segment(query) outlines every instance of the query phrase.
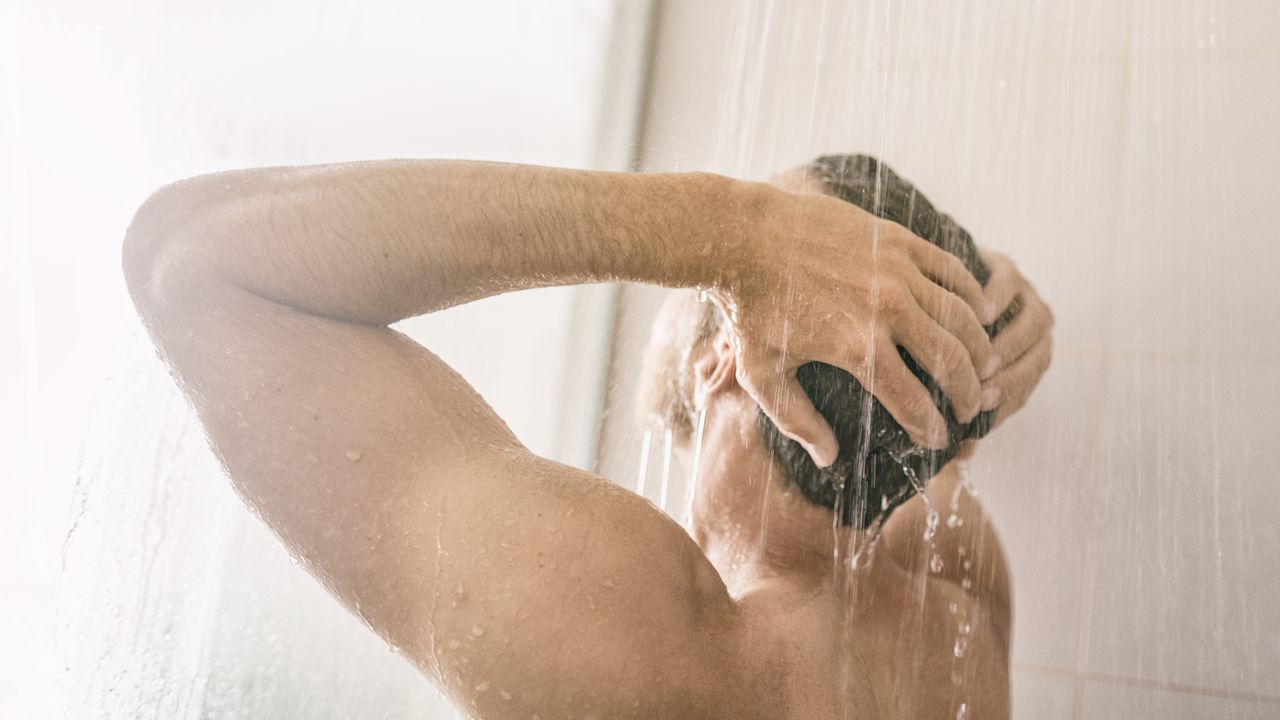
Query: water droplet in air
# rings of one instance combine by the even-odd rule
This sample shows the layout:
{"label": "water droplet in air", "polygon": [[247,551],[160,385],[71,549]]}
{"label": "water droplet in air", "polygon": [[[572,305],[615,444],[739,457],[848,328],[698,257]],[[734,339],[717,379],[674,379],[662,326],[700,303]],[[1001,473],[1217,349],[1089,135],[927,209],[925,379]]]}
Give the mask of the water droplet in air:
{"label": "water droplet in air", "polygon": [[345,455],[347,459],[353,462],[359,461],[362,457],[362,453],[356,450],[352,449],[345,450]]}
{"label": "water droplet in air", "polygon": [[957,711],[956,716],[956,720],[967,720],[967,703],[961,703]]}
{"label": "water droplet in air", "polygon": [[958,604],[954,602],[949,604],[949,613],[955,616],[958,612]]}
{"label": "water droplet in air", "polygon": [[933,573],[939,573],[943,568],[943,562],[940,556],[936,553],[931,557],[929,565],[930,569]]}
{"label": "water droplet in air", "polygon": [[972,588],[972,580],[969,578],[964,578],[961,584],[963,589],[968,590]]}
{"label": "water droplet in air", "polygon": [[967,648],[968,641],[967,638],[961,637],[956,640],[954,647],[954,656],[957,658],[962,658]]}
{"label": "water droplet in air", "polygon": [[971,625],[968,623],[961,623],[959,626],[959,630],[962,635],[969,635],[971,631]]}
{"label": "water droplet in air", "polygon": [[958,515],[953,513],[948,518],[946,523],[948,528],[955,528],[959,527],[963,525],[963,520]]}

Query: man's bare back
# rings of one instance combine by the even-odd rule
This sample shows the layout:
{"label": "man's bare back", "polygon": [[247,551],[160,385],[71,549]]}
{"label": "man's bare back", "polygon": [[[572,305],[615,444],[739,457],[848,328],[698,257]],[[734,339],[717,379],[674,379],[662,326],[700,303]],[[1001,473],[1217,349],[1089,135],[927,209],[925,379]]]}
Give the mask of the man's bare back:
{"label": "man's bare back", "polygon": [[[972,541],[941,538],[931,543],[923,539],[927,510],[908,507],[911,519],[894,520],[853,581],[855,587],[835,582],[777,578],[738,600],[753,632],[752,652],[763,661],[773,660],[784,680],[778,688],[786,697],[785,711],[778,718],[980,718],[1009,716],[1008,654],[1011,622],[1008,604],[1008,585],[998,544],[988,544],[982,557],[958,550]],[[952,561],[959,572],[931,571],[927,562],[934,554]]]}
{"label": "man's bare back", "polygon": [[[1007,713],[1008,586],[999,557],[974,547],[974,587],[966,588],[921,565],[919,500],[898,509],[875,553],[858,562],[854,605],[822,542],[857,544],[845,529],[822,533],[821,509],[793,505],[784,491],[768,495],[780,521],[756,527],[763,551],[746,561],[718,506],[733,493],[734,473],[709,473],[695,540],[650,504],[600,477],[533,456],[461,378],[430,352],[387,327],[399,319],[526,286],[618,279],[708,290],[734,311],[733,345],[704,379],[723,408],[757,403],[783,433],[804,444],[820,467],[837,457],[836,438],[794,383],[794,367],[809,360],[828,362],[858,376],[922,445],[946,442],[938,411],[897,357],[896,346],[909,347],[947,392],[958,414],[972,418],[997,390],[1002,412],[1015,410],[1043,371],[1040,318],[989,342],[980,326],[1029,289],[1016,278],[985,291],[949,257],[899,228],[832,200],[704,175],[626,175],[469,163],[407,161],[235,172],[194,179],[160,190],[139,210],[125,243],[125,272],[134,301],[236,488],[311,573],[465,711],[481,718],[838,718],[862,708],[888,717],[996,717]],[[716,412],[707,440],[727,449],[735,442],[733,413]],[[952,642],[963,617],[971,617],[963,673],[954,685]],[[976,508],[964,526],[986,533]]]}

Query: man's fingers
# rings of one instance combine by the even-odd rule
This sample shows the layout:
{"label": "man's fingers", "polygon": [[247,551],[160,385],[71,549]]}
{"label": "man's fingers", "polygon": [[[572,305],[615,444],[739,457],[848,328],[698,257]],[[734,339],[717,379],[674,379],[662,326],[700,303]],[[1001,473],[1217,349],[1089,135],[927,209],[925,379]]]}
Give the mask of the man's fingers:
{"label": "man's fingers", "polygon": [[981,383],[968,350],[955,336],[921,309],[913,313],[904,315],[895,328],[894,336],[898,344],[902,345],[919,365],[923,367],[941,388],[950,401],[958,419],[963,422],[968,422],[978,413],[981,401]]}
{"label": "man's fingers", "polygon": [[1003,313],[1015,299],[1025,284],[1025,280],[1020,276],[1012,262],[1004,255],[990,251],[984,251],[981,256],[991,273],[984,291],[987,300],[995,310],[996,317]]}
{"label": "man's fingers", "polygon": [[1051,330],[1053,323],[1052,315],[1047,306],[1040,298],[1032,293],[1028,293],[1022,296],[1022,305],[1009,324],[1000,331],[992,341],[992,348],[1005,365],[1011,364],[1039,343]]}
{"label": "man's fingers", "polygon": [[999,411],[996,424],[1003,422],[1008,416],[1022,407],[1027,401],[1035,387],[1050,365],[1052,354],[1051,336],[1045,335],[1035,346],[998,374],[988,385],[997,389],[999,393]]}
{"label": "man's fingers", "polygon": [[781,374],[774,372],[756,372],[744,371],[740,363],[739,382],[782,434],[800,443],[810,455],[819,468],[829,467],[835,461],[839,450],[836,438],[830,426],[817,410],[792,371]]}
{"label": "man's fingers", "polygon": [[922,308],[940,325],[959,340],[969,353],[972,365],[978,372],[979,378],[986,379],[994,375],[1002,363],[1002,359],[994,352],[990,338],[970,306],[956,295],[923,277],[913,284],[912,292]]}
{"label": "man's fingers", "polygon": [[933,281],[956,294],[972,308],[977,318],[984,324],[991,324],[998,316],[997,309],[990,303],[982,286],[959,258],[924,240],[915,237],[916,242],[911,243],[910,254],[920,270]]}
{"label": "man's fingers", "polygon": [[916,442],[926,447],[939,449],[947,446],[948,438],[944,419],[933,403],[932,397],[923,385],[910,371],[902,360],[893,341],[886,337],[877,342],[871,378],[863,377],[863,368],[859,368],[855,375],[870,391]]}

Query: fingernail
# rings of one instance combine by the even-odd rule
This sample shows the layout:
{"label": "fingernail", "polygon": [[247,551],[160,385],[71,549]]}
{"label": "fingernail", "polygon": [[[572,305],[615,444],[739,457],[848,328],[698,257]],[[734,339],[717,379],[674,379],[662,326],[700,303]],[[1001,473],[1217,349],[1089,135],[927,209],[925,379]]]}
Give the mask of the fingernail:
{"label": "fingernail", "polygon": [[999,387],[993,386],[984,387],[981,393],[981,406],[983,410],[991,410],[997,407],[1000,399],[1001,393]]}
{"label": "fingernail", "polygon": [[988,360],[982,372],[982,379],[984,380],[993,376],[1002,366],[1003,362],[1000,356],[996,355],[992,355]]}

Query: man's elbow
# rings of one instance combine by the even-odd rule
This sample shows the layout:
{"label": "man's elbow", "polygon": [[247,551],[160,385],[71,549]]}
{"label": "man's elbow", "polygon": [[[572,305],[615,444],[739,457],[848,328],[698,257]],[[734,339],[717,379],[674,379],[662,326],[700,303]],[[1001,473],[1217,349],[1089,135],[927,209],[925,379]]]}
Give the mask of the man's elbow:
{"label": "man's elbow", "polygon": [[158,259],[162,254],[172,235],[171,220],[175,203],[172,186],[165,186],[151,194],[136,211],[126,231],[122,247],[122,267],[127,287],[135,303],[140,304],[145,300]]}
{"label": "man's elbow", "polygon": [[186,241],[194,221],[199,222],[198,217],[202,211],[194,199],[199,198],[196,179],[167,185],[153,192],[139,207],[126,231],[122,246],[122,268],[127,288],[135,306],[146,316],[148,309],[161,304],[161,273],[171,268],[183,258],[190,258],[191,243]]}

